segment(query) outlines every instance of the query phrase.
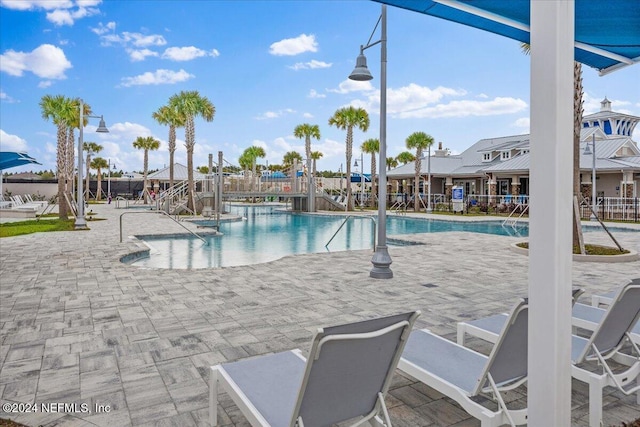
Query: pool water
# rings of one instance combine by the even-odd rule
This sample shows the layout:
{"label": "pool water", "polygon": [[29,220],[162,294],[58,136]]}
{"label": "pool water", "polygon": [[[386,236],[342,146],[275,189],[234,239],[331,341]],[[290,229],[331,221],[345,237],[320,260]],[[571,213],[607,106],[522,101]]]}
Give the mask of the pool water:
{"label": "pool water", "polygon": [[[135,260],[132,265],[144,267],[179,269],[213,268],[257,264],[276,260],[288,255],[352,250],[373,249],[374,230],[372,220],[367,217],[353,217],[336,233],[345,220],[345,216],[294,214],[284,211],[282,206],[232,206],[230,213],[243,217],[242,221],[221,222],[220,227],[221,236],[204,236],[208,244],[192,236],[139,236],[150,248],[150,257]],[[397,216],[387,216],[387,235],[460,231],[524,237],[529,232],[525,223],[517,227],[503,226],[499,221],[465,222],[420,219]],[[195,221],[201,226],[214,226],[216,221]],[[335,233],[335,238],[326,246]]]}

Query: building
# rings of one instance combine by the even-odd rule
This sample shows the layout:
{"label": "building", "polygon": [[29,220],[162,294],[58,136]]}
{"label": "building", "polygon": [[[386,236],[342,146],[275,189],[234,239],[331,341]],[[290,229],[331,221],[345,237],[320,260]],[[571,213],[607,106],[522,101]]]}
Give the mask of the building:
{"label": "building", "polygon": [[[463,186],[466,195],[507,196],[529,196],[530,135],[517,135],[480,140],[459,155],[452,155],[440,144],[429,160],[425,157],[421,161],[421,192],[425,189],[430,165],[432,194],[451,195],[452,186]],[[601,111],[583,117],[583,126],[581,131],[580,160],[581,190],[586,199],[591,197],[593,156],[592,151],[595,145],[596,188],[598,197],[640,197],[640,150],[637,143],[631,137],[634,129],[640,121],[638,117],[612,111],[610,101],[605,98],[601,103]],[[416,163],[412,162],[389,171],[387,175],[392,189],[412,194]]]}

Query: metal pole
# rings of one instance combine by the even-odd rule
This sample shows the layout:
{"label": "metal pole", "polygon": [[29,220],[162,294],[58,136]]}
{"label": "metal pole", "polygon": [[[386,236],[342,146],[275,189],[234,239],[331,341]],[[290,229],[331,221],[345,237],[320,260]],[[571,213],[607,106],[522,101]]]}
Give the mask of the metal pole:
{"label": "metal pole", "polygon": [[363,206],[365,190],[364,189],[365,184],[363,171],[364,167],[363,158],[363,154],[361,151],[361,157],[360,174],[361,192],[360,207],[362,211]]}
{"label": "metal pole", "polygon": [[216,212],[217,226],[219,231],[220,223],[220,218],[222,211],[222,201],[224,186],[223,161],[223,152],[219,150],[218,155],[218,187],[216,197]]}
{"label": "metal pole", "polygon": [[428,195],[426,213],[432,213],[431,198],[431,171],[430,160],[431,156],[430,153],[430,148],[431,146],[429,144],[428,151]]}
{"label": "metal pole", "polygon": [[380,104],[380,149],[378,199],[379,199],[378,210],[378,236],[376,250],[371,260],[373,267],[370,272],[370,277],[384,279],[388,279],[393,277],[393,273],[390,267],[392,260],[388,252],[386,233],[386,205],[387,201],[386,156],[386,125],[387,103],[387,6],[383,3],[381,17],[381,71]]}
{"label": "metal pole", "polygon": [[592,136],[592,211],[590,217],[590,221],[597,221],[597,218],[595,214],[596,210],[596,199],[597,195],[596,190],[596,161],[595,138],[595,132]]}
{"label": "metal pole", "polygon": [[308,205],[308,212],[315,212],[315,190],[313,187],[313,180],[311,166],[311,158],[310,156],[306,159],[307,175]]}
{"label": "metal pole", "polygon": [[84,217],[84,205],[83,182],[82,176],[83,164],[83,156],[82,158],[83,150],[83,132],[84,122],[83,111],[84,105],[82,99],[79,102],[79,127],[78,150],[78,182],[77,187],[78,191],[77,208],[77,213],[75,221],[75,229],[86,229],[87,227],[86,221]]}
{"label": "metal pole", "polygon": [[108,167],[109,171],[108,176],[108,184],[107,199],[111,193],[111,185],[110,181],[111,177],[111,170],[110,159],[108,159]]}

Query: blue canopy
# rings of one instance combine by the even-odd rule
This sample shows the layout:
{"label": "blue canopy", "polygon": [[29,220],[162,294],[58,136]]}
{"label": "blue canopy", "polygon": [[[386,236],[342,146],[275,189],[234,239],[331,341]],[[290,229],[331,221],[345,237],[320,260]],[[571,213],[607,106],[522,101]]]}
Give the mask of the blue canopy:
{"label": "blue canopy", "polygon": [[[609,1],[575,0],[575,60],[598,70],[602,75],[625,66],[640,62],[640,5],[638,0],[621,0]],[[382,3],[441,18],[484,30],[526,43],[530,43],[530,0],[475,0],[471,1],[451,0],[374,0]]]}
{"label": "blue canopy", "polygon": [[28,164],[41,164],[25,153],[15,152],[6,152],[2,151],[4,152],[0,152],[0,170],[3,170]]}

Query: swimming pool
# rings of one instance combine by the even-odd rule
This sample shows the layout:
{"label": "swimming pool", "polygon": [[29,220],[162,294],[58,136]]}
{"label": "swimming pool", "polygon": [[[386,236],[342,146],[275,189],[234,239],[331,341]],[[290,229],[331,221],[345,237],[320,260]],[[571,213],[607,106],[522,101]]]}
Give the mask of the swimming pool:
{"label": "swimming pool", "polygon": [[[366,217],[354,217],[347,222],[327,247],[324,247],[346,219],[340,215],[311,215],[286,213],[281,206],[231,206],[231,213],[243,217],[242,221],[222,222],[219,229],[223,236],[204,236],[208,241],[207,245],[192,236],[137,236],[150,247],[150,257],[136,259],[133,265],[142,267],[180,269],[212,268],[256,264],[272,261],[288,255],[334,251],[372,249],[374,232],[371,219]],[[529,232],[526,223],[518,227],[504,226],[498,221],[464,222],[387,216],[387,235],[460,231],[524,237]],[[200,226],[214,226],[216,221],[196,221]]]}

